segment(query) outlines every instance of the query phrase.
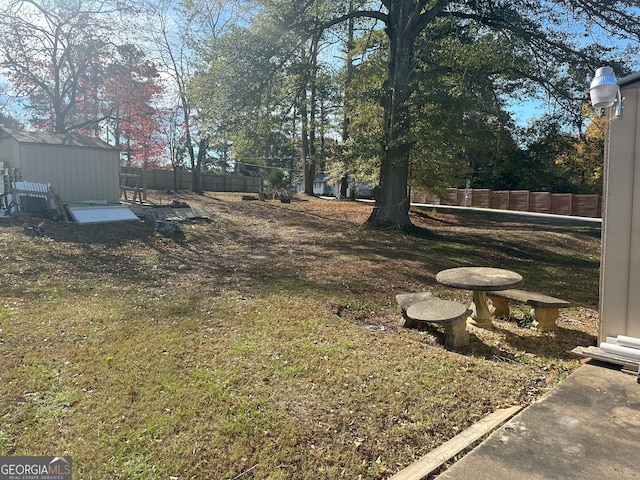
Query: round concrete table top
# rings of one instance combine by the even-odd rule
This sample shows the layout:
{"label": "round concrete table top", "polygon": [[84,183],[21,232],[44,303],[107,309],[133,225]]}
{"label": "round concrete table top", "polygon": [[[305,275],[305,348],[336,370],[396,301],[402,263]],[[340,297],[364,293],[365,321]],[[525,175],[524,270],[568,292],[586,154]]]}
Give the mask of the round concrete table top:
{"label": "round concrete table top", "polygon": [[503,290],[518,287],[523,283],[523,279],[521,275],[515,272],[503,269],[487,267],[459,267],[441,271],[436,276],[436,280],[440,283],[447,286],[464,289],[479,291]]}

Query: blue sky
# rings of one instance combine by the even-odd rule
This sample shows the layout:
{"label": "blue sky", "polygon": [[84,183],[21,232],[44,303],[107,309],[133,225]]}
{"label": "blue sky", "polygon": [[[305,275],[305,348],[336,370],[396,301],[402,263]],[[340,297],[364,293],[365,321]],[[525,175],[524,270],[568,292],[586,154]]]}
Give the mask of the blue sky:
{"label": "blue sky", "polygon": [[507,109],[511,114],[513,119],[518,126],[525,126],[533,119],[538,118],[545,114],[548,110],[545,107],[543,102],[539,100],[529,100],[523,101],[515,98],[511,105],[507,105]]}

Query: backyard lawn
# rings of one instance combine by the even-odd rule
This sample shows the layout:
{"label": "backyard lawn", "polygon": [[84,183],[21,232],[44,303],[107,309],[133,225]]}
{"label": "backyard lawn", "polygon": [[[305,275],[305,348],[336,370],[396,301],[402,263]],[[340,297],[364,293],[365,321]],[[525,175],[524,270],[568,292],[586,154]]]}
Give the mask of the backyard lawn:
{"label": "backyard lawn", "polygon": [[[577,345],[591,345],[597,333],[600,226],[596,224],[547,222],[481,212],[446,214],[424,209],[412,212],[416,235],[363,228],[373,204],[302,198],[291,203],[243,201],[240,194],[209,193],[205,195],[153,193],[149,199],[159,205],[178,200],[210,211],[212,219],[181,223],[183,237],[163,237],[145,222],[91,225],[31,221],[18,217],[0,221],[2,300],[0,312],[0,455],[72,455],[75,479],[385,479],[496,409],[535,401],[580,364],[569,352]],[[441,269],[474,265],[508,268],[523,275],[526,288],[570,300],[572,307],[561,311],[558,333],[537,333],[525,308],[514,305],[508,318],[495,319],[495,331],[470,328],[470,345],[456,352],[444,349],[440,329],[410,330],[401,328],[395,294],[429,290],[443,298],[469,303],[472,293],[438,285],[434,277]]]}

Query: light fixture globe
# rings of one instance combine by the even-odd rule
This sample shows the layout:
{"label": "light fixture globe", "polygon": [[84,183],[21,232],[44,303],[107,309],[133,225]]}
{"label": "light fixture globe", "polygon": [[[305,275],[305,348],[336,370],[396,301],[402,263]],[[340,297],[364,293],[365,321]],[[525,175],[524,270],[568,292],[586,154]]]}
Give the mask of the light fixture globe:
{"label": "light fixture globe", "polygon": [[591,82],[590,87],[590,94],[591,102],[594,108],[606,108],[614,104],[619,93],[619,89],[615,75],[611,67],[601,67],[596,70],[595,76]]}

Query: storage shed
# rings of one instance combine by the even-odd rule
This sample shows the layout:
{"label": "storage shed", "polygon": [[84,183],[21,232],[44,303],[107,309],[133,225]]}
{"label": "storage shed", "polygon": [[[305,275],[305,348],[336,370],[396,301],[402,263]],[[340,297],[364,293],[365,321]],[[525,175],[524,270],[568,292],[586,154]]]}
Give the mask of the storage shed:
{"label": "storage shed", "polygon": [[80,202],[93,200],[104,201],[111,204],[119,203],[120,162],[118,149],[98,139],[86,137],[76,134],[57,134],[42,132],[29,132],[0,128],[0,166],[15,173],[17,179],[29,182],[49,184],[64,203]]}
{"label": "storage shed", "polygon": [[621,79],[618,83],[623,99],[623,109],[620,117],[614,116],[613,108],[608,108],[605,136],[605,166],[604,185],[602,249],[600,288],[600,328],[599,341],[604,342],[607,337],[625,336],[640,337],[640,73]]}

